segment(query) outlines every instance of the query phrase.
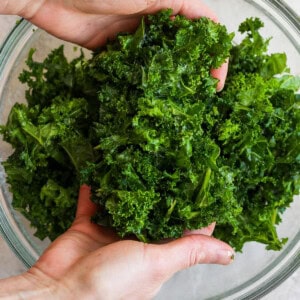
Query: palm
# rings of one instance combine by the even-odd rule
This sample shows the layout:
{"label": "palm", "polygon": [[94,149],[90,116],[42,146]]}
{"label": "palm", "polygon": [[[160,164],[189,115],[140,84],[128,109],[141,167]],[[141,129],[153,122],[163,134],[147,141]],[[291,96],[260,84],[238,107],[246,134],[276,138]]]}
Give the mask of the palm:
{"label": "palm", "polygon": [[[91,217],[95,212],[97,208],[95,204],[90,201],[90,188],[84,185],[80,190],[76,215],[76,218],[69,230],[52,243],[40,258],[33,268],[41,271],[52,278],[58,279],[64,276],[80,259],[101,251],[101,248],[105,252],[116,252],[116,257],[119,257],[118,253],[123,253],[124,247],[133,250],[133,253],[138,253],[145,250],[145,245],[141,242],[125,240],[118,243],[115,243],[121,239],[110,229],[102,227],[91,222]],[[214,229],[215,224],[212,224],[205,228],[185,233],[185,235],[198,234],[210,236]]]}

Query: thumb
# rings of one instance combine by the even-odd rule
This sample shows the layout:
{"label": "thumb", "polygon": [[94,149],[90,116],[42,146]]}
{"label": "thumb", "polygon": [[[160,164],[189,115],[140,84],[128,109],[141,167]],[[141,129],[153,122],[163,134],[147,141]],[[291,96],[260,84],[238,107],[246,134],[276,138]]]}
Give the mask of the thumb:
{"label": "thumb", "polygon": [[82,217],[86,217],[89,218],[94,215],[97,210],[97,205],[90,200],[91,194],[91,188],[85,184],[80,187],[78,201],[76,214],[76,218]]}
{"label": "thumb", "polygon": [[154,250],[149,252],[152,262],[156,263],[163,277],[168,278],[178,271],[185,269],[197,264],[219,264],[226,265],[232,263],[234,256],[234,251],[228,244],[209,236],[194,234],[196,235],[189,235],[165,244],[159,245],[153,245],[157,249],[151,249]]}
{"label": "thumb", "polygon": [[229,65],[228,59],[217,69],[215,69],[211,70],[211,76],[219,80],[217,86],[217,92],[220,92],[224,87],[228,71],[228,63]]}

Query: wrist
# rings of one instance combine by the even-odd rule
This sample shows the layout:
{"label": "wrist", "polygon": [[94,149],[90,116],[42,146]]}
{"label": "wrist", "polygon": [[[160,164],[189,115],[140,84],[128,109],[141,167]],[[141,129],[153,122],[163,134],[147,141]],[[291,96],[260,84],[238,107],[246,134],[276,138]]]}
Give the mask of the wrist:
{"label": "wrist", "polygon": [[27,19],[29,19],[33,16],[35,15],[35,14],[41,6],[44,1],[45,0],[1,0],[0,5],[0,14],[14,15],[18,15]]}
{"label": "wrist", "polygon": [[50,278],[41,272],[35,269],[34,274],[30,271],[23,274],[5,279],[0,280],[0,300],[20,300],[18,299],[27,300],[34,300],[41,299],[45,300],[49,299],[69,299],[68,295],[68,291],[62,286],[54,279]]}
{"label": "wrist", "polygon": [[14,1],[10,0],[5,0],[0,2],[0,14],[18,15],[18,11],[19,12],[27,6],[28,0],[18,0]]}

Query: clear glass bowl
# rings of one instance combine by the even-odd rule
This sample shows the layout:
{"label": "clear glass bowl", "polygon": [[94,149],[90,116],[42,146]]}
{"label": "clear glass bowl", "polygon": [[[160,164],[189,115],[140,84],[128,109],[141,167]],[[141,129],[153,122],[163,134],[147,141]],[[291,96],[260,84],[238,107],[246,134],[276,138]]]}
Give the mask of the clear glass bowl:
{"label": "clear glass bowl", "polygon": [[[288,277],[300,264],[300,199],[297,195],[291,207],[283,214],[283,221],[278,227],[279,235],[290,239],[281,252],[266,251],[263,245],[255,243],[246,244],[242,254],[237,254],[235,262],[228,267],[213,265],[200,265],[178,273],[165,284],[156,299],[256,299],[267,293]],[[247,17],[256,16],[262,19],[265,24],[264,35],[268,37],[273,36],[270,45],[270,52],[285,52],[288,57],[288,63],[292,73],[300,75],[300,27],[299,18],[287,7],[281,1],[251,0],[207,0],[207,4],[218,14],[220,21],[226,25],[229,30],[236,32],[239,24]],[[25,87],[18,81],[18,76],[25,66],[25,62],[30,48],[37,48],[36,59],[42,59],[54,48],[65,43],[67,56],[74,56],[74,45],[62,42],[25,21],[21,21],[13,30],[0,50],[0,124],[4,124],[12,105],[16,102],[24,102]],[[12,197],[5,182],[5,173],[1,164],[12,151],[9,145],[0,140],[0,230],[9,245],[24,264],[29,267],[33,264],[49,243],[49,240],[41,241],[33,236],[34,229],[30,228],[28,221],[11,207]],[[239,39],[238,34],[235,39]]]}

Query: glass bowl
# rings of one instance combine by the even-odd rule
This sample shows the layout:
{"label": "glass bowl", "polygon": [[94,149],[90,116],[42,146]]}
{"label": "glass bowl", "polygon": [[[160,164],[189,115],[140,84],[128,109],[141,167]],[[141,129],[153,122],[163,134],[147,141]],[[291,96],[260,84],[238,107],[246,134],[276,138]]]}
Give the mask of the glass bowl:
{"label": "glass bowl", "polygon": [[[283,221],[278,227],[279,236],[290,238],[282,251],[266,251],[264,245],[252,242],[245,245],[242,253],[237,254],[234,263],[229,266],[207,265],[199,265],[178,273],[169,280],[162,288],[156,299],[256,299],[264,295],[278,285],[300,266],[300,262],[300,199],[298,195],[283,216]],[[239,24],[247,17],[257,16],[266,24],[263,32],[266,37],[273,37],[270,43],[270,52],[286,52],[288,59],[288,64],[291,69],[291,73],[300,75],[300,29],[299,18],[287,7],[281,1],[251,0],[207,0],[207,4],[218,14],[221,22],[227,26],[228,30],[236,32]],[[0,51],[0,124],[5,124],[10,110],[15,102],[24,102],[25,87],[18,80],[18,76],[25,66],[25,62],[30,48],[37,48],[35,59],[43,59],[53,48],[65,43],[65,52],[69,58],[79,53],[74,51],[74,45],[57,39],[23,20],[11,32]],[[8,144],[0,140],[0,230],[8,244],[27,268],[33,265],[43,251],[50,244],[49,240],[41,241],[33,236],[35,229],[29,227],[29,222],[11,206],[12,198],[5,180],[5,173],[1,163],[8,157],[12,150]],[[240,37],[236,35],[235,39],[238,41]]]}

